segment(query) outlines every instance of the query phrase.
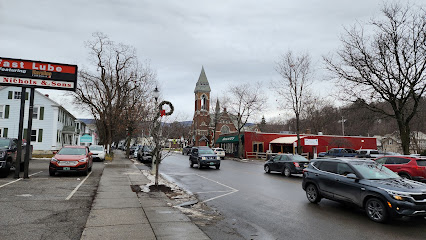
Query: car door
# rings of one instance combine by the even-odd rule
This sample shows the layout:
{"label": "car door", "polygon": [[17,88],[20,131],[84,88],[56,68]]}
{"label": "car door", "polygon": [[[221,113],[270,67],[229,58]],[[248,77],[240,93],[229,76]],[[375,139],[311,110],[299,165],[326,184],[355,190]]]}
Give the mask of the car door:
{"label": "car door", "polygon": [[335,183],[335,175],[337,175],[337,162],[328,161],[324,161],[316,167],[320,170],[319,171],[315,173],[320,191],[323,195],[325,195],[330,198],[334,198],[334,194],[333,191]]}
{"label": "car door", "polygon": [[346,163],[337,163],[337,173],[334,177],[335,183],[333,188],[334,198],[338,200],[359,204],[361,200],[361,188],[358,182],[354,179],[346,177],[347,175],[351,173],[356,175],[356,172]]}
{"label": "car door", "polygon": [[281,155],[277,155],[275,156],[270,160],[272,161],[270,165],[271,172],[272,171],[279,171],[279,167],[280,163],[279,162],[281,158]]}

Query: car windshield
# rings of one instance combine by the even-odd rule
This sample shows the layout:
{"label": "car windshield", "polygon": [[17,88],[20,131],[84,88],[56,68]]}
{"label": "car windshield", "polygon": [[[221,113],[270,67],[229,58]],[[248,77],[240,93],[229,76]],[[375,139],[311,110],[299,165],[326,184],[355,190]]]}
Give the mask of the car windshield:
{"label": "car windshield", "polygon": [[56,154],[61,155],[86,155],[86,151],[85,148],[63,148]]}
{"label": "car windshield", "polygon": [[91,146],[89,147],[90,151],[103,151],[103,147],[101,146]]}
{"label": "car windshield", "polygon": [[389,179],[400,178],[399,175],[398,175],[384,166],[376,163],[374,162],[352,162],[351,164],[365,179],[374,180]]}
{"label": "car windshield", "polygon": [[151,147],[145,146],[143,150],[146,151],[153,151],[153,149]]}
{"label": "car windshield", "polygon": [[308,161],[306,158],[300,155],[294,155],[290,156],[291,161]]}
{"label": "car windshield", "polygon": [[9,146],[9,144],[10,140],[6,139],[0,139],[0,148],[8,148]]}
{"label": "car windshield", "polygon": [[209,149],[199,149],[199,154],[215,154],[213,150]]}

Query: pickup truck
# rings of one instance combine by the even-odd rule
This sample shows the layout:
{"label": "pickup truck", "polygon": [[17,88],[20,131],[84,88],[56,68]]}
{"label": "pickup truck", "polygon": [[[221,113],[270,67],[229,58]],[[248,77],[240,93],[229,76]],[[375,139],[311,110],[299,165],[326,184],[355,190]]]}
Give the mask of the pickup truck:
{"label": "pickup truck", "polygon": [[[6,177],[8,176],[10,172],[10,168],[14,167],[15,165],[16,160],[17,156],[17,146],[18,141],[17,139],[9,138],[0,138],[0,177]],[[24,162],[25,151],[25,147],[23,144],[22,149],[22,153],[21,157],[20,170],[22,170],[23,172]]]}
{"label": "pickup truck", "polygon": [[357,156],[357,152],[353,149],[347,148],[333,148],[326,152],[322,152],[317,155],[320,157],[355,157]]}

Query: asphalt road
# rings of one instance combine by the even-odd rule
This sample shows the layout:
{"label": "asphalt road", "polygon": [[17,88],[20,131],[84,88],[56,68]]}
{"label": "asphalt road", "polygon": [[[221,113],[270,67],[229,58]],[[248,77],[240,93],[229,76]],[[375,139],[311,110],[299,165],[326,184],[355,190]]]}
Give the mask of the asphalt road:
{"label": "asphalt road", "polygon": [[0,239],[5,240],[23,240],[27,239],[32,240],[48,240],[52,239],[75,240],[79,240],[89,214],[91,205],[97,188],[104,164],[101,162],[94,162],[92,171],[88,177],[75,174],[61,174],[50,178],[48,170],[49,160],[30,160],[30,179],[26,180],[22,179],[17,180],[13,178],[13,172],[11,172],[7,178],[0,178]]}
{"label": "asphalt road", "polygon": [[396,239],[426,239],[426,220],[422,218],[405,218],[392,221],[387,224],[381,224],[370,221],[362,210],[324,199],[318,204],[309,203],[301,186],[302,178],[298,176],[287,178],[278,173],[267,174],[263,172],[263,163],[248,163],[229,160],[222,160],[220,171],[213,168],[199,169],[189,167],[188,155],[174,154],[163,160],[160,168],[160,172],[185,189],[195,194],[210,207],[215,209],[221,213],[224,219],[212,225],[200,226],[212,239],[261,239],[337,239],[355,240]]}

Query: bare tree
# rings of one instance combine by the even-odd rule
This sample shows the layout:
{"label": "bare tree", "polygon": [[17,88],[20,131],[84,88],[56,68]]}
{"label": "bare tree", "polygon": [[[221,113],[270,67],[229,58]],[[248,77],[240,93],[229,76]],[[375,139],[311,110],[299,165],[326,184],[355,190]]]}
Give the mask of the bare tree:
{"label": "bare tree", "polygon": [[[424,8],[408,5],[392,4],[383,6],[382,11],[384,18],[374,19],[365,25],[372,27],[366,30],[361,24],[356,25],[346,31],[345,35],[340,39],[344,47],[337,52],[338,60],[334,60],[330,57],[324,57],[327,69],[331,71],[336,78],[338,83],[347,97],[346,100],[359,101],[372,110],[395,119],[398,125],[403,150],[404,154],[409,154],[410,138],[410,123],[416,114],[420,101],[426,90],[426,12]],[[388,104],[376,104],[384,101]],[[389,110],[384,106],[390,106]]]}
{"label": "bare tree", "polygon": [[311,60],[309,54],[302,54],[296,57],[290,50],[288,52],[282,55],[275,68],[275,69],[281,76],[281,78],[272,82],[273,90],[288,103],[291,104],[291,109],[294,113],[296,117],[297,150],[298,154],[301,154],[300,125],[300,118],[305,105],[306,94],[309,96],[308,87],[312,82],[311,76],[312,72],[311,67]]}
{"label": "bare tree", "polygon": [[93,40],[85,42],[97,71],[81,70],[79,74],[79,82],[75,93],[73,94],[75,102],[88,109],[96,120],[97,126],[102,143],[109,147],[112,141],[114,135],[121,135],[125,130],[133,127],[129,117],[136,109],[140,109],[145,104],[143,100],[149,88],[151,82],[155,80],[155,75],[148,66],[140,64],[136,56],[135,50],[133,47],[122,44],[117,44],[109,40],[108,36],[98,32],[93,34]]}
{"label": "bare tree", "polygon": [[265,108],[267,97],[263,94],[261,84],[259,83],[253,85],[246,83],[244,84],[231,86],[229,92],[230,95],[228,95],[229,99],[226,104],[229,108],[228,112],[236,119],[236,126],[238,134],[239,143],[238,152],[238,157],[241,158],[243,150],[242,139],[241,141],[240,135],[244,127],[249,119],[259,113]]}

